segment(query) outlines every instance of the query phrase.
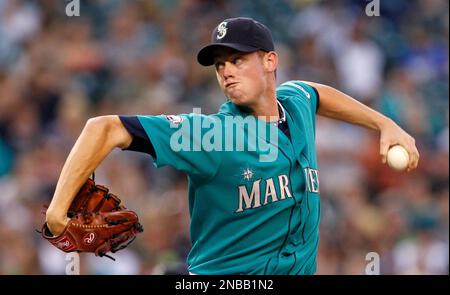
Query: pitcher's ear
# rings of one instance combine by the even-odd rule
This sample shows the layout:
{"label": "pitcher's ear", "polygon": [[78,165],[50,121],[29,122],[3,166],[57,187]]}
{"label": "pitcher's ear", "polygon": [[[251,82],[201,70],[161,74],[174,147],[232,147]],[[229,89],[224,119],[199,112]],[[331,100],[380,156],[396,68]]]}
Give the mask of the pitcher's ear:
{"label": "pitcher's ear", "polygon": [[276,52],[275,51],[271,51],[264,54],[263,60],[265,69],[270,72],[274,72],[277,68],[278,64],[278,56]]}

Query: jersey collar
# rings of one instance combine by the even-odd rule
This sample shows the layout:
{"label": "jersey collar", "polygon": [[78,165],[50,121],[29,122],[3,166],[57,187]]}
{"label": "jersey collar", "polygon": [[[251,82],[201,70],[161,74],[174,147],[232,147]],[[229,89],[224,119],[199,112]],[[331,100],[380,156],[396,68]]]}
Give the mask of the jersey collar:
{"label": "jersey collar", "polygon": [[274,124],[277,126],[286,122],[286,116],[284,108],[281,103],[280,103],[278,99],[277,100],[279,114],[279,118]]}
{"label": "jersey collar", "polygon": [[[247,115],[241,109],[230,101],[228,101],[222,105],[219,110],[219,113],[226,113],[236,115]],[[274,121],[275,125],[281,124],[285,122],[286,122],[286,114],[285,110],[283,106],[277,98],[278,109],[280,118],[275,122]]]}

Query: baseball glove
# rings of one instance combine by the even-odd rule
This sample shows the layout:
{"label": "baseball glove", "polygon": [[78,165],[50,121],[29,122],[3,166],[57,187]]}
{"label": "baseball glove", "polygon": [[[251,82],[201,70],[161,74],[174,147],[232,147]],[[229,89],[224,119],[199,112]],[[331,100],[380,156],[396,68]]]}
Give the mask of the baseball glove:
{"label": "baseball glove", "polygon": [[108,251],[113,253],[128,246],[135,238],[138,233],[143,232],[143,227],[139,222],[137,214],[121,205],[121,200],[115,195],[109,192],[108,188],[95,184],[94,179],[88,179],[74,199],[68,211],[67,215],[70,220],[61,235],[54,237],[48,228],[45,222],[42,227],[41,235],[53,245],[61,250],[65,252],[91,252],[100,257],[105,256],[115,260],[111,256],[107,255]]}

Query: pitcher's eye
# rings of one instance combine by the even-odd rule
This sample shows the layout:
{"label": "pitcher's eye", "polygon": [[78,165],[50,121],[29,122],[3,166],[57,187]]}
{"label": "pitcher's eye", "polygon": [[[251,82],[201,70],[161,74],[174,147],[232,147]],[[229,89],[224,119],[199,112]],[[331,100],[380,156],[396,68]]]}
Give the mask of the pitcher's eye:
{"label": "pitcher's eye", "polygon": [[215,62],[215,67],[217,71],[218,71],[223,68],[224,64],[221,62],[217,62],[216,64]]}
{"label": "pitcher's eye", "polygon": [[233,59],[233,63],[237,65],[241,63],[242,63],[243,59],[241,57],[237,57]]}

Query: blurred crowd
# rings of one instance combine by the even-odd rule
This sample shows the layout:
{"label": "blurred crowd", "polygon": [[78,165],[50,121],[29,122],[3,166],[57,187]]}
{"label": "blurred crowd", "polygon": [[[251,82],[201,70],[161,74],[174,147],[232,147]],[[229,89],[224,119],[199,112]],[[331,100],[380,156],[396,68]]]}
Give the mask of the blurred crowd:
{"label": "blurred crowd", "polygon": [[[88,118],[108,114],[172,114],[192,112],[194,107],[201,107],[202,113],[214,113],[225,99],[218,86],[213,69],[201,67],[196,61],[197,50],[209,41],[211,31],[224,17],[251,16],[269,26],[272,30],[279,56],[278,83],[291,79],[309,80],[334,86],[387,115],[415,137],[421,156],[418,170],[408,173],[395,172],[380,163],[378,133],[361,128],[317,117],[317,143],[321,185],[322,215],[317,274],[364,274],[373,252],[380,258],[380,274],[449,274],[449,268],[449,59],[449,3],[444,0],[411,0],[380,1],[380,15],[369,17],[365,12],[366,1],[349,0],[329,1],[300,0],[259,1],[157,0],[153,1],[81,0],[80,16],[68,17],[65,13],[66,0],[0,0],[0,274],[66,274],[69,258],[35,233],[44,220],[44,204],[49,204],[64,161]],[[190,248],[186,176],[169,167],[155,169],[149,155],[116,149],[96,171],[96,181],[107,186],[141,217],[145,231],[128,248],[113,255],[117,261],[80,254],[81,274],[186,274],[185,258]]]}

